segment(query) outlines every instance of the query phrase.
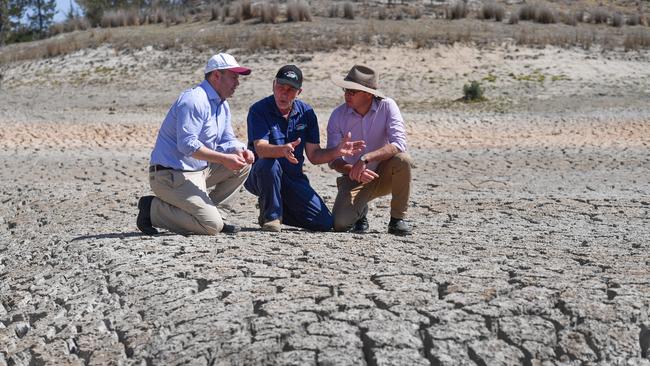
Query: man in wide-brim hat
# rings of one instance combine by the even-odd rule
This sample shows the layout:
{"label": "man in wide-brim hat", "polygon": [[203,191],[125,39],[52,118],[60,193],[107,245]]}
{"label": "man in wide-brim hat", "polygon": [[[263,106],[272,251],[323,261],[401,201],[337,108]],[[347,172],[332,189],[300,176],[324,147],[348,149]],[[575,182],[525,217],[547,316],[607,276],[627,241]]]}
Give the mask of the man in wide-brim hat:
{"label": "man in wide-brim hat", "polygon": [[329,120],[327,130],[327,144],[328,148],[339,144],[344,136],[349,136],[353,140],[365,140],[366,146],[363,151],[353,156],[344,156],[330,162],[328,166],[343,174],[337,180],[338,191],[333,210],[335,231],[347,231],[366,232],[369,227],[367,216],[369,201],[378,197],[388,195],[392,195],[388,232],[397,235],[407,235],[411,233],[411,228],[405,220],[410,193],[411,181],[411,157],[406,153],[407,145],[405,127],[401,113],[395,101],[385,96],[378,88],[378,77],[375,71],[365,66],[355,65],[344,79],[332,77],[334,84],[343,88],[345,102],[334,109]]}

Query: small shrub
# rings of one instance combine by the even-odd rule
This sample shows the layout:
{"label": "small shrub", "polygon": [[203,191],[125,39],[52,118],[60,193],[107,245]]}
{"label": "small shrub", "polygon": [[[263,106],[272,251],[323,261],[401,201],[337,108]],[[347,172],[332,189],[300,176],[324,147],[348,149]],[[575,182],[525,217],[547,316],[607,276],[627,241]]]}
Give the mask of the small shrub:
{"label": "small shrub", "polygon": [[353,4],[350,2],[346,2],[343,6],[343,18],[352,20],[353,19],[355,18],[355,14]]}
{"label": "small shrub", "polygon": [[639,30],[626,34],[625,38],[623,42],[624,49],[627,51],[634,50],[638,50],[642,48],[650,48],[650,33],[644,30],[639,29]]}
{"label": "small shrub", "polygon": [[609,18],[610,18],[610,13],[604,9],[600,8],[594,10],[591,15],[591,22],[595,24],[605,24],[607,23]]}
{"label": "small shrub", "polygon": [[537,6],[528,4],[527,4],[520,7],[517,12],[519,21],[520,20],[527,21],[532,21],[535,19],[535,15],[537,10]]}
{"label": "small shrub", "polygon": [[622,14],[621,14],[617,12],[612,16],[612,24],[610,24],[614,27],[622,27],[624,22],[624,18],[623,18]]}
{"label": "small shrub", "polygon": [[466,5],[464,1],[458,0],[446,8],[446,18],[452,20],[464,18],[468,15],[468,10]]}
{"label": "small shrub", "polygon": [[470,84],[465,84],[463,87],[463,99],[466,101],[481,101],[485,99],[483,95],[483,89],[478,81],[471,81]]}
{"label": "small shrub", "polygon": [[572,26],[576,26],[578,21],[577,22],[576,14],[574,13],[569,13],[559,12],[558,17],[562,23],[568,25]]}
{"label": "small shrub", "polygon": [[557,21],[556,16],[554,11],[549,8],[545,6],[538,6],[536,9],[534,18],[535,22],[543,24],[549,24],[556,23]]}
{"label": "small shrub", "polygon": [[519,16],[518,12],[514,11],[510,13],[508,21],[508,24],[518,24],[519,22]]}
{"label": "small shrub", "polygon": [[380,20],[384,20],[388,18],[388,14],[385,8],[384,7],[380,7],[377,14],[377,18]]}
{"label": "small shrub", "polygon": [[332,3],[334,4],[331,4],[328,10],[328,16],[331,18],[335,18],[339,16],[339,7],[336,3]]}
{"label": "small shrub", "polygon": [[303,0],[294,1],[287,3],[287,9],[286,7],[287,15],[287,21],[292,22],[311,21],[312,19],[308,4]]}
{"label": "small shrub", "polygon": [[260,18],[261,22],[266,23],[275,23],[277,18],[279,14],[278,6],[277,3],[264,3],[262,5]]}
{"label": "small shrub", "polygon": [[247,20],[253,18],[251,2],[250,0],[242,0],[240,5],[241,13],[241,17],[243,20]]}
{"label": "small shrub", "polygon": [[211,16],[210,17],[210,21],[214,21],[219,19],[221,15],[221,10],[218,6],[214,5],[213,4],[210,8],[210,12]]}
{"label": "small shrub", "polygon": [[423,9],[418,6],[414,7],[407,7],[406,10],[406,15],[407,13],[409,17],[413,19],[419,19],[421,18],[423,14]]}
{"label": "small shrub", "polygon": [[626,22],[627,25],[633,26],[641,24],[641,17],[638,15],[640,14],[632,14],[628,16]]}
{"label": "small shrub", "polygon": [[493,19],[500,22],[504,19],[505,15],[505,8],[501,5],[497,4],[494,2],[488,2],[483,5],[479,13],[479,17],[482,19]]}

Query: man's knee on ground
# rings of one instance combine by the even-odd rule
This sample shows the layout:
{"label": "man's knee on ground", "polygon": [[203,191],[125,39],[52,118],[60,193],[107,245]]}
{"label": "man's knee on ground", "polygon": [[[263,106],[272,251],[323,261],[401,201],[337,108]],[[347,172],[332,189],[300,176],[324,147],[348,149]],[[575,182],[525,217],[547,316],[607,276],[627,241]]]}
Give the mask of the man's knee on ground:
{"label": "man's knee on ground", "polygon": [[338,232],[342,232],[350,230],[356,221],[356,217],[350,213],[346,214],[340,214],[334,213],[333,220],[333,229]]}
{"label": "man's knee on ground", "polygon": [[202,225],[205,230],[204,235],[216,235],[221,232],[221,231],[223,227],[223,222],[220,218],[219,220],[209,220],[202,223]]}

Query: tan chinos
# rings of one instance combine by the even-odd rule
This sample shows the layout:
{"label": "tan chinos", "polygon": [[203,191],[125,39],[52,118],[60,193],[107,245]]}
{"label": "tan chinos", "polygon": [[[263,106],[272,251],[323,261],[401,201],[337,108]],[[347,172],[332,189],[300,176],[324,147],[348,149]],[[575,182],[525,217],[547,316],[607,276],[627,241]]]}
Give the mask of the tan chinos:
{"label": "tan chinos", "polygon": [[[175,170],[160,170],[149,173],[150,186],[156,196],[151,205],[151,220],[154,227],[162,228],[181,234],[198,234],[213,235],[220,232],[223,227],[223,219],[216,206],[226,201],[238,191],[246,179],[250,171],[250,164],[239,171],[232,171],[219,164],[210,164],[205,170],[190,172]],[[209,194],[207,189],[214,187]]]}
{"label": "tan chinos", "polygon": [[411,186],[411,170],[412,158],[406,153],[399,153],[389,159],[381,162],[376,170],[379,177],[366,184],[351,180],[347,175],[337,178],[338,193],[334,205],[333,211],[335,231],[348,231],[358,219],[366,215],[368,202],[379,197],[392,194],[390,216],[402,220],[406,215]]}

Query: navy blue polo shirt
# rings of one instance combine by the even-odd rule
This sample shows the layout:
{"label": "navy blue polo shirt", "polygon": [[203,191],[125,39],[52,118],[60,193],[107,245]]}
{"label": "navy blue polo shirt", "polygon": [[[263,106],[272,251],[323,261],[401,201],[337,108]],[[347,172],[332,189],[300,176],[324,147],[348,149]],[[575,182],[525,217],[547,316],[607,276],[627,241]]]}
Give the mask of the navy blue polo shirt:
{"label": "navy blue polo shirt", "polygon": [[284,172],[302,173],[302,168],[304,161],[304,149],[305,143],[320,144],[320,138],[317,118],[315,113],[310,105],[300,100],[295,100],[288,119],[284,118],[277,107],[273,94],[257,102],[250,107],[247,120],[248,136],[248,149],[254,152],[257,161],[258,156],[254,148],[254,140],[263,139],[274,145],[281,145],[294,141],[301,137],[301,143],[295,148],[294,155],[299,162],[295,164],[289,163],[286,158],[280,158]]}

